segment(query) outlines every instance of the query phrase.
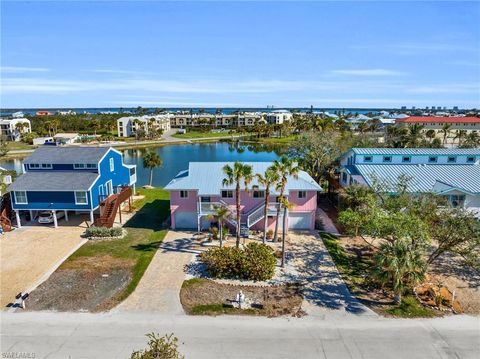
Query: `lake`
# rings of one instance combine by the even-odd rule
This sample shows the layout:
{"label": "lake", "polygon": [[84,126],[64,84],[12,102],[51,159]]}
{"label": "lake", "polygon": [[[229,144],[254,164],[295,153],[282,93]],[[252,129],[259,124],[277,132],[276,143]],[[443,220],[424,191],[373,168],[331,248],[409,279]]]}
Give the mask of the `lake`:
{"label": "lake", "polygon": [[[170,145],[148,149],[157,152],[163,161],[163,166],[159,168],[154,169],[154,176],[153,185],[159,187],[163,187],[179,172],[188,168],[188,162],[231,161],[252,161],[250,162],[273,161],[280,156],[271,148],[267,148],[266,146],[233,144],[224,142],[218,142],[214,143],[192,144]],[[143,155],[147,149],[132,149],[123,151],[125,163],[137,165],[137,186],[142,186],[148,184],[149,176],[149,170],[144,168],[142,163]],[[0,162],[0,166],[9,169],[13,169],[20,173],[22,168],[22,160],[17,159]]]}

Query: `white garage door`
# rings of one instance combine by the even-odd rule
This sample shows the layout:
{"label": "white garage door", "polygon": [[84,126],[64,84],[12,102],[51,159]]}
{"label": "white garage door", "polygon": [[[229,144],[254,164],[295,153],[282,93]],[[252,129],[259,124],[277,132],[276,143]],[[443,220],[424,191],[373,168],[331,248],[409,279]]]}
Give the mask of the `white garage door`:
{"label": "white garage door", "polygon": [[289,213],[288,221],[289,229],[310,229],[311,221],[311,214],[309,213]]}
{"label": "white garage door", "polygon": [[175,213],[175,227],[178,229],[197,229],[197,216],[196,212],[177,212],[179,213]]}

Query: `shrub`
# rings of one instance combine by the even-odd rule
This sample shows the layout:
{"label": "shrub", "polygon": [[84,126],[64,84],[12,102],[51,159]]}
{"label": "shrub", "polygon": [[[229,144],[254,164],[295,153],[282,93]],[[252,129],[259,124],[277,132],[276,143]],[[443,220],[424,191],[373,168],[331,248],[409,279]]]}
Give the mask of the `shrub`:
{"label": "shrub", "polygon": [[137,351],[132,353],[131,359],[184,359],[184,356],[179,353],[178,348],[178,339],[171,334],[160,337],[152,333],[146,335],[149,339],[148,348],[142,351]]}
{"label": "shrub", "polygon": [[267,280],[273,277],[275,268],[276,260],[273,254],[273,250],[267,245],[255,243],[249,243],[244,250],[234,247],[213,248],[203,252],[200,256],[201,261],[206,265],[208,273],[213,277],[220,278],[231,278],[253,280]]}
{"label": "shrub", "polygon": [[86,237],[99,237],[104,238],[115,237],[119,237],[123,234],[122,228],[118,227],[107,228],[105,227],[99,227],[93,226],[86,229]]}
{"label": "shrub", "polygon": [[272,239],[274,235],[274,231],[271,229],[270,229],[267,231],[266,238],[270,240]]}

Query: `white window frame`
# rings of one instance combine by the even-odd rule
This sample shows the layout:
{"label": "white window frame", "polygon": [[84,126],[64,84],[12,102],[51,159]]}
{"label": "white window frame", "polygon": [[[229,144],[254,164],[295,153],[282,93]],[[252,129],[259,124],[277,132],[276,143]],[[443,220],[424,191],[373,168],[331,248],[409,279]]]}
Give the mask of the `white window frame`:
{"label": "white window frame", "polygon": [[[109,196],[113,194],[114,190],[113,188],[113,184],[112,180],[107,180],[105,184],[105,195]],[[110,190],[111,188],[111,192]]]}
{"label": "white window frame", "polygon": [[114,163],[114,159],[113,157],[109,159],[110,172],[113,172],[115,168]]}
{"label": "white window frame", "polygon": [[299,199],[303,199],[307,197],[307,192],[304,190],[300,191],[298,191],[298,197]]}
{"label": "white window frame", "polygon": [[180,190],[179,194],[180,198],[184,199],[187,198],[188,198],[188,191],[186,190]]}
{"label": "white window frame", "polygon": [[[75,199],[75,204],[78,205],[88,205],[88,192],[86,191],[74,191]],[[85,194],[85,202],[80,202],[78,201],[77,194],[81,194],[79,193]]]}
{"label": "white window frame", "polygon": [[[224,198],[233,198],[233,190],[222,190],[221,193],[221,197]],[[224,197],[224,192],[227,195],[225,196]]]}
{"label": "white window frame", "polygon": [[46,163],[44,163],[39,166],[43,169],[51,169],[53,168],[52,164]]}
{"label": "white window frame", "polygon": [[78,164],[74,164],[74,169],[85,169],[86,167],[86,165],[84,164],[76,163]]}
{"label": "white window frame", "polygon": [[[16,204],[28,204],[28,202],[27,191],[14,191],[15,203]],[[17,193],[23,193],[25,198],[25,201],[19,202],[17,199]]]}
{"label": "white window frame", "polygon": [[29,166],[29,169],[38,169],[40,168],[40,164],[36,163],[35,164],[31,164],[27,165]]}

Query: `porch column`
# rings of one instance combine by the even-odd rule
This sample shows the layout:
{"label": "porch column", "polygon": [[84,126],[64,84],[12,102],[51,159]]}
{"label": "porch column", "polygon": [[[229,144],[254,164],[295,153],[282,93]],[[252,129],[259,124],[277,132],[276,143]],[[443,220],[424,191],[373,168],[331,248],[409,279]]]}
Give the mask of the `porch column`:
{"label": "porch column", "polygon": [[66,209],[64,212],[65,217],[65,221],[68,222],[69,218],[68,217],[68,212]]}
{"label": "porch column", "polygon": [[94,214],[92,209],[90,212],[90,217],[91,225],[93,225],[94,221]]}
{"label": "porch column", "polygon": [[33,215],[33,210],[29,210],[30,217],[30,221],[33,221],[34,220]]}
{"label": "porch column", "polygon": [[200,231],[200,218],[201,218],[198,214],[197,217],[197,224],[198,234]]}
{"label": "porch column", "polygon": [[56,211],[52,211],[53,218],[54,224],[54,228],[57,228],[58,226],[58,222],[56,214]]}
{"label": "porch column", "polygon": [[120,224],[122,224],[122,203],[120,203],[119,208],[119,216]]}
{"label": "porch column", "polygon": [[15,210],[16,221],[17,223],[17,228],[21,228],[22,227],[20,217],[20,215],[18,210]]}

